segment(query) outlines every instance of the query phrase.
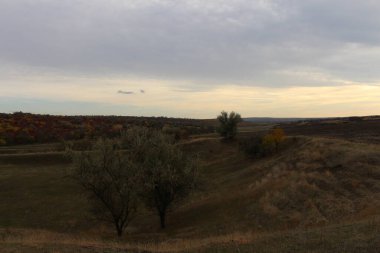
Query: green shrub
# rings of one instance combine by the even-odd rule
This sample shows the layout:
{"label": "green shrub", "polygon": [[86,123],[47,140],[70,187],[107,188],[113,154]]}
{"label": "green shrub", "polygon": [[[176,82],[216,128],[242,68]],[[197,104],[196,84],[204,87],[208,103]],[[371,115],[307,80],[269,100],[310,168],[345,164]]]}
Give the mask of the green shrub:
{"label": "green shrub", "polygon": [[190,133],[187,129],[183,127],[179,127],[171,126],[167,124],[162,128],[162,132],[165,134],[170,135],[174,137],[174,139],[178,141],[178,140],[185,139],[189,138],[190,134]]}
{"label": "green shrub", "polygon": [[228,115],[228,113],[224,111],[222,111],[220,115],[216,118],[219,122],[219,126],[217,130],[222,137],[226,140],[231,140],[236,136],[237,132],[237,127],[238,123],[242,121],[241,115],[232,111]]}
{"label": "green shrub", "polygon": [[262,156],[262,137],[258,136],[253,136],[255,137],[245,138],[239,141],[239,143],[240,149],[248,155],[254,157],[258,157]]}
{"label": "green shrub", "polygon": [[281,147],[285,140],[285,136],[284,131],[280,128],[275,128],[269,133],[265,135],[261,136],[255,136],[247,138],[240,140],[239,145],[242,151],[246,153],[249,157],[265,157],[273,154],[279,151]]}

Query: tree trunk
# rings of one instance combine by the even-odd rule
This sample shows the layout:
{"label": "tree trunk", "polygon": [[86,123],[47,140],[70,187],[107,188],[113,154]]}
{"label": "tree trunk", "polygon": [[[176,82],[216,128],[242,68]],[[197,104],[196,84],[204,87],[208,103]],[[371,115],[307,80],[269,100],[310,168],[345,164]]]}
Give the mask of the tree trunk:
{"label": "tree trunk", "polygon": [[166,216],[166,211],[162,211],[159,213],[160,219],[161,230],[162,228],[163,230],[166,226],[166,218],[165,220]]}
{"label": "tree trunk", "polygon": [[116,224],[115,225],[118,237],[121,237],[123,233],[123,229]]}

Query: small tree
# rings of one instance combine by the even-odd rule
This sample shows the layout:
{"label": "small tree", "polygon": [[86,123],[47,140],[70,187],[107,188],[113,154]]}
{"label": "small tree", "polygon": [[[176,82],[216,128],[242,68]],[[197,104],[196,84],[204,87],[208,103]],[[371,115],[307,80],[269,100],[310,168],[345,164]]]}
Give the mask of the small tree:
{"label": "small tree", "polygon": [[100,220],[112,223],[115,227],[118,236],[122,235],[125,229],[134,216],[137,206],[137,170],[126,154],[122,152],[121,147],[117,141],[104,139],[100,139],[88,150],[77,153],[73,151],[70,152],[74,161],[74,165],[71,174],[83,187],[88,193],[93,204],[93,210],[96,217]]}
{"label": "small tree", "polygon": [[170,136],[166,135],[159,131],[149,130],[145,128],[134,128],[127,132],[125,140],[126,144],[134,155],[136,163],[138,163],[141,171],[141,178],[142,190],[141,194],[144,199],[147,206],[155,210],[159,216],[161,228],[165,228],[167,211],[174,206],[175,202],[183,199],[188,196],[194,188],[196,180],[196,175],[198,166],[196,161],[183,153]]}
{"label": "small tree", "polygon": [[277,151],[280,145],[285,139],[285,133],[282,128],[278,128],[278,127],[272,130],[270,134],[266,135],[269,136],[271,138],[275,145],[275,148]]}
{"label": "small tree", "polygon": [[218,131],[223,138],[227,140],[233,139],[236,136],[237,132],[237,124],[242,121],[240,114],[233,112],[233,111],[228,114],[227,112],[223,111],[222,111],[220,115],[217,118],[220,124]]}

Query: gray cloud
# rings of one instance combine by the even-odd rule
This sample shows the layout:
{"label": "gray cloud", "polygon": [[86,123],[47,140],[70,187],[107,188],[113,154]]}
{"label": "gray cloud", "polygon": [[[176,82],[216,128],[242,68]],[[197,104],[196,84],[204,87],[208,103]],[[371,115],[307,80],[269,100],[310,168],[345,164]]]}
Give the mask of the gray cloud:
{"label": "gray cloud", "polygon": [[[233,0],[146,1],[134,1],[68,0],[64,1],[28,0],[2,0],[0,4],[0,69],[12,64],[26,68],[44,68],[75,75],[127,76],[149,78],[190,80],[199,87],[232,82],[260,86],[293,86],[338,85],[340,79],[361,82],[375,82],[380,80],[380,73],[377,68],[380,61],[380,24],[378,17],[380,2],[372,0],[365,1],[349,0],[311,0],[307,1],[289,0]],[[315,76],[326,76],[331,79],[314,78]]]}
{"label": "gray cloud", "polygon": [[121,94],[130,95],[135,93],[132,91],[126,91],[118,90],[118,92],[116,93]]}
{"label": "gray cloud", "polygon": [[[133,91],[128,91],[118,90],[117,93],[122,94],[130,95],[135,94],[137,94]],[[145,90],[141,89],[138,91],[140,94],[144,94],[146,93]]]}

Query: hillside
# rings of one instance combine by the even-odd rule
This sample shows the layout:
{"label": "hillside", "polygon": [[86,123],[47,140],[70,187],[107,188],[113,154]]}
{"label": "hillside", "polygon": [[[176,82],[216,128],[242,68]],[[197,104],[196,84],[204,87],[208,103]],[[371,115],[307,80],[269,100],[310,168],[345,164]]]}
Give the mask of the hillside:
{"label": "hillside", "polygon": [[245,121],[255,123],[285,123],[302,121],[306,121],[319,120],[323,118],[282,118],[264,117],[249,117],[242,119]]}
{"label": "hillside", "polygon": [[180,118],[156,117],[113,116],[75,116],[45,115],[17,112],[12,114],[0,113],[0,146],[6,146],[25,144],[32,144],[47,143],[71,140],[80,140],[84,138],[109,137],[114,137],[120,135],[120,131],[123,131],[131,126],[142,126],[159,129],[165,129],[172,132],[176,132],[178,138],[192,134],[197,134],[214,132],[214,127],[203,120]]}
{"label": "hillside", "polygon": [[[346,252],[378,252],[380,241],[379,235],[380,227],[380,146],[376,143],[358,142],[344,139],[303,136],[295,138],[287,149],[276,155],[261,159],[249,159],[240,152],[237,143],[223,143],[215,136],[209,135],[182,142],[183,149],[189,152],[199,152],[203,163],[201,187],[188,201],[169,214],[167,228],[163,233],[159,228],[156,216],[148,211],[141,214],[131,225],[125,238],[120,242],[114,242],[112,228],[97,224],[88,214],[89,207],[79,188],[65,175],[65,170],[70,164],[58,148],[51,145],[27,146],[20,148],[0,148],[0,228],[0,240],[5,252],[91,252],[203,252],[304,252],[312,248],[316,252],[335,252],[344,248]],[[245,132],[239,138],[249,135]]]}
{"label": "hillside", "polygon": [[366,117],[337,118],[335,119],[327,119],[316,121],[312,121],[296,122],[279,124],[279,126],[285,130],[289,135],[295,135],[312,136],[328,138],[337,138],[347,140],[371,143],[380,143],[380,116],[368,116]]}

